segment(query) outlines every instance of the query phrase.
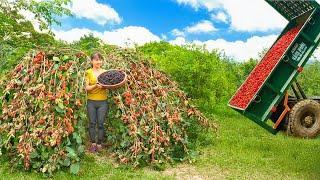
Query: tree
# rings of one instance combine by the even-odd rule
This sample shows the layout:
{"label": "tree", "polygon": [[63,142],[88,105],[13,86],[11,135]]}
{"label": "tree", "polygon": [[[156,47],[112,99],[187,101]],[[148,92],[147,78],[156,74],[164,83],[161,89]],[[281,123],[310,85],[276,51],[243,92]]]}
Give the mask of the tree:
{"label": "tree", "polygon": [[[51,25],[56,24],[60,25],[60,22],[54,17],[59,16],[67,15],[69,16],[71,15],[71,11],[66,7],[70,2],[70,0],[40,0],[42,1],[36,0],[23,0],[7,1],[5,0],[0,2],[0,12],[4,13],[11,18],[17,18],[17,15],[18,14],[24,11],[28,12],[34,15],[34,19],[39,22],[40,26],[40,30],[42,30],[49,29]],[[21,15],[18,18],[21,19]]]}
{"label": "tree", "polygon": [[85,35],[80,38],[80,40],[73,43],[72,46],[78,49],[79,49],[89,52],[98,48],[103,44],[101,39],[100,39],[96,37],[91,33],[89,35]]}
{"label": "tree", "polygon": [[[0,50],[0,67],[2,71],[11,67],[16,63],[17,59],[19,59],[27,52],[32,48],[38,47],[51,46],[55,41],[49,29],[51,25],[56,24],[60,25],[56,17],[58,16],[67,15],[71,15],[71,12],[65,7],[71,0],[48,0],[44,1],[26,0],[5,1],[1,0],[0,3]],[[49,33],[41,33],[36,31],[32,23],[25,18],[20,12],[27,12],[34,15],[34,20],[38,22],[40,30],[49,30]]]}

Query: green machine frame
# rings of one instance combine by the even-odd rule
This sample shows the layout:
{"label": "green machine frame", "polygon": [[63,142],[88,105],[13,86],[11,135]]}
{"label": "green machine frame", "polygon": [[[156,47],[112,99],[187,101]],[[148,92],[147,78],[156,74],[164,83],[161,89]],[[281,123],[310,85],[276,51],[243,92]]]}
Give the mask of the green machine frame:
{"label": "green machine frame", "polygon": [[267,122],[279,103],[283,100],[287,91],[301,71],[320,42],[320,5],[314,0],[297,0],[293,1],[285,0],[265,0],[270,5],[289,21],[287,25],[278,37],[276,42],[287,32],[293,27],[298,25],[302,25],[300,31],[285,52],[277,64],[268,76],[266,80],[249,104],[246,109],[239,109],[230,105],[229,106],[275,135],[279,130],[270,126]]}

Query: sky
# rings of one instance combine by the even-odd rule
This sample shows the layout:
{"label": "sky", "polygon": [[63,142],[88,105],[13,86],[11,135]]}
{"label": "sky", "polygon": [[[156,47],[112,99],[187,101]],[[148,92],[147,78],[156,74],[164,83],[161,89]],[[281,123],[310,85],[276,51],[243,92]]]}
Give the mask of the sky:
{"label": "sky", "polygon": [[[238,61],[244,61],[250,58],[258,58],[258,54],[265,48],[269,48],[273,43],[284,28],[288,22],[282,16],[263,0],[72,0],[72,4],[67,7],[73,12],[73,17],[60,17],[61,26],[53,26],[52,29],[57,39],[63,40],[69,42],[79,40],[83,35],[91,33],[100,38],[106,43],[117,45],[123,47],[131,47],[135,44],[142,45],[149,42],[156,41],[166,41],[174,45],[182,45],[192,43],[204,47],[210,51],[216,49],[223,52],[228,56]],[[320,52],[317,51],[315,56],[320,57]]]}

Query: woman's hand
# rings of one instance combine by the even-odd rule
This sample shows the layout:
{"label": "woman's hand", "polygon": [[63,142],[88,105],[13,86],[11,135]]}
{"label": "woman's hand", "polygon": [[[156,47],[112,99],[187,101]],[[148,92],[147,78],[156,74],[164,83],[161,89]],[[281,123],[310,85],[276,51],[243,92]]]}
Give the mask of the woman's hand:
{"label": "woman's hand", "polygon": [[99,84],[96,85],[99,85],[96,87],[102,89],[106,89],[108,88]]}
{"label": "woman's hand", "polygon": [[96,85],[96,88],[103,89],[105,87],[101,86],[98,82]]}
{"label": "woman's hand", "polygon": [[89,85],[89,83],[86,83],[86,90],[88,91],[92,91],[96,89],[103,89],[104,87],[99,84],[98,83],[93,85]]}

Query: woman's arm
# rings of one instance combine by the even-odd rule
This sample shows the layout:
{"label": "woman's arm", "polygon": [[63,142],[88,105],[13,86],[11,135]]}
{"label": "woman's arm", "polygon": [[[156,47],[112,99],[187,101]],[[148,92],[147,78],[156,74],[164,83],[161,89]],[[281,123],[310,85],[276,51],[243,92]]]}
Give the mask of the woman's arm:
{"label": "woman's arm", "polygon": [[93,85],[89,86],[91,85],[86,85],[86,90],[88,91],[92,91],[97,88],[97,84],[95,85]]}
{"label": "woman's arm", "polygon": [[86,82],[86,86],[84,87],[86,87],[86,91],[92,91],[98,88],[102,88],[102,86],[98,84],[93,85],[89,85],[89,81],[87,78]]}

